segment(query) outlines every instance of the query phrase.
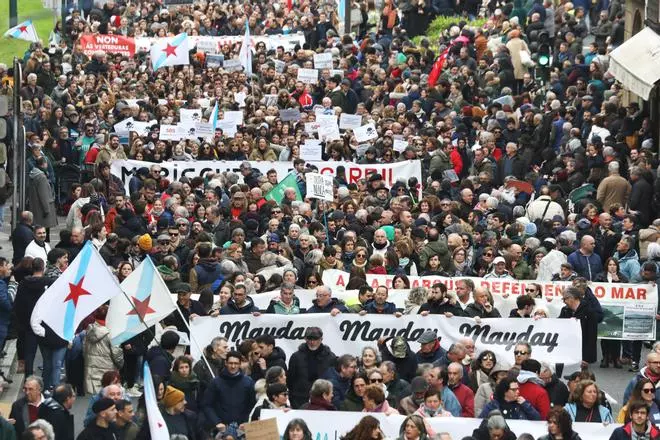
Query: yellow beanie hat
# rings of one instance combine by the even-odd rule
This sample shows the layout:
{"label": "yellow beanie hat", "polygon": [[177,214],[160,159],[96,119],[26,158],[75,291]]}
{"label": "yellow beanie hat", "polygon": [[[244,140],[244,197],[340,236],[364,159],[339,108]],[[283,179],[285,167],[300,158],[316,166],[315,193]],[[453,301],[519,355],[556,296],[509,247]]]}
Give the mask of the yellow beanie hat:
{"label": "yellow beanie hat", "polygon": [[152,239],[150,235],[148,234],[144,234],[138,238],[138,242],[137,243],[140,249],[141,249],[146,252],[149,252],[152,248]]}
{"label": "yellow beanie hat", "polygon": [[162,401],[166,408],[170,408],[173,407],[185,399],[185,396],[183,392],[171,386],[167,386]]}

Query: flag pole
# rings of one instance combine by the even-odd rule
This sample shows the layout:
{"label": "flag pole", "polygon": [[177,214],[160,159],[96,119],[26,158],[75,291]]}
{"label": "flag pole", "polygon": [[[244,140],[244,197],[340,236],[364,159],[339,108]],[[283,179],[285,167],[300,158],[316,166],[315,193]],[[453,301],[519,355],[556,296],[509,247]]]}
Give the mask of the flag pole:
{"label": "flag pole", "polygon": [[199,344],[193,335],[191,328],[188,322],[187,322],[180,309],[177,304],[176,310],[177,310],[185,325],[188,330],[189,334],[190,340],[196,347],[199,351],[209,371],[213,378],[216,377],[213,371],[209,362]]}
{"label": "flag pole", "polygon": [[[191,341],[194,341],[195,345],[199,351],[212,377],[214,378],[216,377],[212,370],[211,366],[196,340],[193,336],[191,329],[188,323],[182,313],[178,305],[179,304],[174,303],[175,308],[178,313],[182,319],[188,330]],[[150,256],[147,257],[152,265],[155,272],[157,273],[157,270]],[[168,296],[172,301],[171,293],[168,288]],[[140,316],[140,319],[145,326],[147,325]],[[135,311],[135,305],[131,302],[132,307],[133,307]],[[165,285],[166,289],[168,287]],[[155,334],[154,337],[155,340]]]}
{"label": "flag pole", "polygon": [[[126,292],[120,286],[120,290],[128,302],[140,321],[145,327],[146,331],[148,331],[154,340],[156,339],[155,331],[151,329],[151,327],[147,325],[143,318],[138,311],[135,305]],[[215,379],[215,375],[212,370],[210,364],[206,358],[202,350],[200,351],[202,358],[209,369],[211,376]],[[180,310],[177,304],[175,303],[175,308],[178,312],[183,320],[190,333],[190,337],[192,341],[192,333],[188,324]],[[154,265],[153,270],[157,272],[157,270],[150,256],[147,256],[147,260],[144,260],[142,264],[148,260],[153,267]],[[171,293],[168,288],[168,296],[171,301]],[[196,343],[197,348],[199,349],[199,345]]]}

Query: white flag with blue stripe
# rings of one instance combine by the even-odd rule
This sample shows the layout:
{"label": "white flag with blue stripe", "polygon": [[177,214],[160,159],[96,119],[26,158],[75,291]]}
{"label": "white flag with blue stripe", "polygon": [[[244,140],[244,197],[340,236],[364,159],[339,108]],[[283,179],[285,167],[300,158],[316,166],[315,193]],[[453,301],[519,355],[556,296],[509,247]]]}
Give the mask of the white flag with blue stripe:
{"label": "white flag with blue stripe", "polygon": [[176,305],[173,300],[169,290],[151,259],[147,257],[121,284],[122,289],[127,295],[118,295],[111,300],[106,319],[106,325],[110,330],[111,341],[114,345],[118,345],[145,331],[149,327],[157,323],[176,310]]}
{"label": "white flag with blue stripe", "polygon": [[46,324],[59,336],[68,341],[72,341],[76,330],[81,321],[110,299],[117,296],[123,296],[117,279],[110,271],[108,267],[91,241],[87,241],[85,245],[78,255],[64,272],[45,292],[38,300],[31,316],[31,327],[36,334],[43,336],[45,331],[41,324]]}
{"label": "white flag with blue stripe", "polygon": [[162,67],[181,65],[189,65],[189,41],[187,33],[182,33],[176,36],[165,38],[159,38],[155,40],[151,47],[150,56],[152,62],[153,70],[157,70]]}
{"label": "white flag with blue stripe", "polygon": [[10,28],[3,36],[8,37],[34,42],[38,42],[40,41],[35,28],[30,18],[14,27]]}

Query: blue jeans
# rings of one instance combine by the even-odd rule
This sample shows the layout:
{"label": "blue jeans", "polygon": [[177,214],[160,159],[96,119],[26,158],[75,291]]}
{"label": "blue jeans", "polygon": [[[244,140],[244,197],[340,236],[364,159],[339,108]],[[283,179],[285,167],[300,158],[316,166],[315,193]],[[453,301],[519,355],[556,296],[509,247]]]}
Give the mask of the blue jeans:
{"label": "blue jeans", "polygon": [[60,384],[60,377],[66,354],[66,347],[53,348],[42,345],[41,350],[43,358],[43,373],[44,389],[52,389]]}

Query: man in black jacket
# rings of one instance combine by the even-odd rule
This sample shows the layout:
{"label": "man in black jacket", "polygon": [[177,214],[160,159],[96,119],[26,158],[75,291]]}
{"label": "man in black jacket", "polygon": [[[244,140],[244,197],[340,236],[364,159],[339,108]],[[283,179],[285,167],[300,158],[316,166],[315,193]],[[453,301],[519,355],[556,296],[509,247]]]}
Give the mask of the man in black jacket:
{"label": "man in black jacket", "polygon": [[29,211],[23,211],[20,216],[20,222],[12,234],[12,240],[13,254],[12,263],[16,264],[24,257],[26,248],[33,239],[33,231],[32,227],[33,219],[33,214]]}
{"label": "man in black jacket", "polygon": [[9,418],[15,420],[14,427],[18,438],[21,437],[27,426],[38,419],[39,409],[41,405],[46,401],[42,393],[43,387],[43,382],[41,378],[37,376],[29,376],[25,381],[23,388],[25,395],[13,403],[10,412]]}
{"label": "man in black jacket", "polygon": [[38,418],[43,419],[50,423],[53,427],[56,439],[61,440],[74,440],[74,418],[70,411],[76,399],[75,392],[70,384],[63,384],[56,387],[52,397],[43,402],[39,407]]}
{"label": "man in black jacket", "polygon": [[295,409],[299,408],[308,401],[310,391],[312,384],[316,379],[321,378],[327,369],[335,365],[337,357],[328,346],[322,343],[323,333],[321,329],[317,327],[308,327],[305,333],[305,344],[301,344],[297,352],[292,355],[289,362],[289,370],[287,376],[287,380],[290,393],[290,398],[291,406]]}
{"label": "man in black jacket", "polygon": [[253,368],[251,377],[255,381],[264,377],[267,370],[274,366],[282,367],[286,372],[286,355],[280,347],[275,346],[275,340],[271,335],[265,334],[255,338],[259,348],[259,358]]}

